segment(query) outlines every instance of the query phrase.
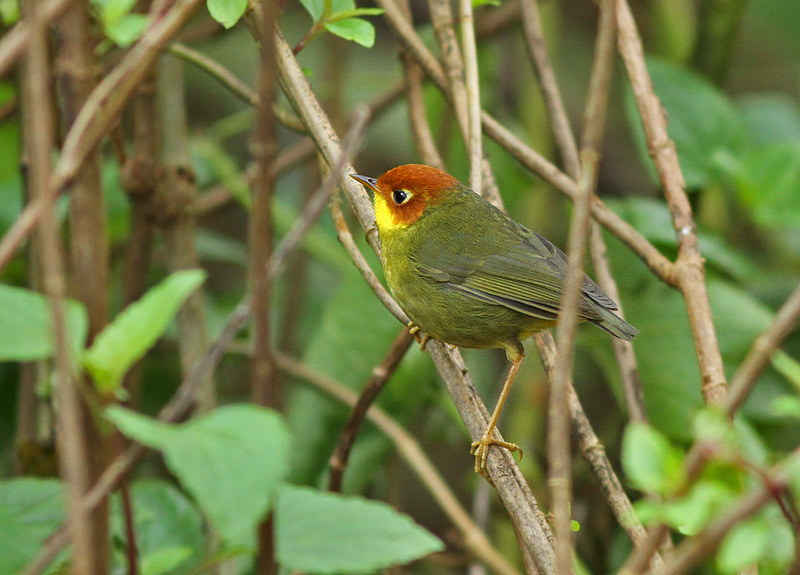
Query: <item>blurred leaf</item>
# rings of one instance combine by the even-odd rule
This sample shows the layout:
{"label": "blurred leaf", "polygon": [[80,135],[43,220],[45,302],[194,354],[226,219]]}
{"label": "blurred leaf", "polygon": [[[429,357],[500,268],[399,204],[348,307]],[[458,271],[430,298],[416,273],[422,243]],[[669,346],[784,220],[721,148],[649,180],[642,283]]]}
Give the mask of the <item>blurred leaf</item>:
{"label": "blurred leaf", "polygon": [[800,226],[800,144],[783,144],[753,151],[745,155],[737,187],[742,201],[751,211],[755,220],[759,225],[769,228],[792,227]]}
{"label": "blurred leaf", "polygon": [[375,38],[375,30],[372,24],[360,18],[347,18],[349,19],[326,23],[325,28],[330,32],[349,41],[353,41],[367,48],[371,48],[374,44]]}
{"label": "blurred leaf", "polygon": [[[51,307],[46,297],[34,291],[0,284],[0,361],[32,361],[51,357],[54,352],[52,341],[53,339]],[[79,356],[85,342],[88,322],[83,304],[70,300],[64,300],[64,306],[67,337],[75,357]]]}
{"label": "blurred leaf", "polygon": [[184,270],[172,274],[158,285],[152,288],[139,300],[130,305],[117,316],[95,339],[91,347],[84,353],[83,362],[99,390],[104,393],[116,391],[128,369],[149,349],[164,332],[185,300],[204,281],[206,274],[201,270]]}
{"label": "blurred leaf", "polygon": [[660,502],[645,499],[637,502],[635,507],[642,520],[647,523],[654,522],[663,522],[677,530],[684,535],[693,535],[699,533],[707,524],[709,520],[717,516],[722,508],[737,496],[737,491],[719,481],[704,480],[696,482],[685,496],[679,499]]}
{"label": "blurred leaf", "polygon": [[800,420],[800,397],[794,396],[786,395],[775,398],[772,403],[772,408],[776,417],[790,417]]}
{"label": "blurred leaf", "polygon": [[715,445],[715,453],[724,453],[735,455],[736,451],[736,437],[733,425],[728,418],[726,413],[723,409],[713,406],[706,406],[697,412],[693,419],[693,429],[696,440],[711,443]]}
{"label": "blurred leaf", "polygon": [[192,495],[224,539],[229,542],[239,543],[251,537],[255,528],[270,508],[275,491],[286,473],[289,444],[289,436],[281,419],[275,412],[251,405],[239,405],[219,408],[210,414],[179,425],[162,423],[123,408],[113,406],[105,410],[106,416],[127,436],[148,446],[162,451],[167,465]]}
{"label": "blurred leaf", "polygon": [[[196,559],[203,556],[206,546],[206,537],[202,518],[199,512],[185,495],[174,485],[164,480],[136,480],[131,487],[131,495],[134,513],[137,548],[143,564],[143,573],[150,569],[152,574],[165,573],[181,567],[181,571],[185,572],[197,563]],[[120,538],[124,538],[124,520],[119,496],[115,496],[113,519],[114,531]]]}
{"label": "blurred leaf", "polygon": [[165,547],[154,552],[143,556],[141,560],[141,571],[142,575],[161,575],[170,572],[188,559],[192,557],[193,549],[186,547]]}
{"label": "blurred leaf", "polygon": [[207,0],[207,4],[210,15],[218,22],[226,28],[230,28],[236,24],[244,13],[247,7],[247,0]]}
{"label": "blurred leaf", "polygon": [[738,98],[737,105],[748,131],[748,139],[750,143],[758,147],[764,147],[780,143],[789,143],[800,144],[800,112],[794,99],[785,94],[777,93],[754,93]]}
{"label": "blurred leaf", "polygon": [[739,523],[727,534],[720,547],[717,557],[717,563],[721,571],[728,573],[735,573],[742,568],[755,564],[763,557],[768,548],[770,533],[769,525],[758,517],[747,519]]}
{"label": "blurred leaf", "polygon": [[222,147],[218,142],[209,138],[195,138],[193,142],[192,151],[204,168],[217,178],[240,204],[249,210],[251,204],[250,193],[246,176],[239,168],[234,160]]}
{"label": "blurred leaf", "polygon": [[[737,414],[733,422],[736,440],[739,450],[739,456],[745,458],[750,462],[757,465],[768,466],[771,462],[770,450],[759,433],[748,420],[747,418]],[[735,452],[730,454],[732,464],[737,464],[734,460]]]}
{"label": "blurred leaf", "polygon": [[246,268],[248,264],[248,254],[246,246],[242,243],[227,236],[217,233],[205,228],[199,228],[195,234],[195,244],[198,256],[200,260],[221,262],[235,264]]}
{"label": "blurred leaf", "polygon": [[[720,174],[735,170],[744,135],[744,125],[735,108],[720,90],[700,75],[656,58],[649,58],[647,63],[656,93],[666,111],[669,135],[676,145],[684,178],[689,189],[700,189],[709,182],[719,179]],[[651,165],[643,129],[631,88],[627,86],[626,103],[627,115],[644,165]]]}
{"label": "blurred leaf", "polygon": [[140,38],[146,27],[147,23],[147,16],[143,14],[130,14],[116,21],[107,23],[104,29],[108,37],[118,46],[124,48],[130,46]]}
{"label": "blurred leaf", "polygon": [[13,574],[19,571],[39,554],[45,540],[65,519],[61,482],[54,479],[38,479],[23,477],[0,482],[0,565],[3,573]]}
{"label": "blurred leaf", "polygon": [[[324,14],[325,4],[325,0],[301,0],[301,3],[311,16],[313,21],[316,22],[320,20]],[[354,0],[332,0],[330,3],[330,7],[329,16],[341,12],[351,11],[356,9]]]}
{"label": "blurred leaf", "polygon": [[[623,199],[608,198],[607,203],[612,210],[627,221],[652,243],[658,246],[667,246],[677,250],[677,241],[667,204],[662,200],[639,197],[630,197]],[[757,268],[724,238],[698,230],[698,236],[701,252],[708,262],[731,276],[742,280],[750,278],[758,272]]]}
{"label": "blurred leaf", "polygon": [[18,0],[0,0],[0,22],[6,27],[11,27],[18,22],[20,15],[20,8]]}
{"label": "blurred leaf", "polygon": [[665,437],[650,426],[637,423],[627,425],[622,444],[622,465],[627,477],[635,487],[646,492],[667,495],[673,492],[683,479],[683,455],[681,451],[671,445]]}
{"label": "blurred leaf", "polygon": [[309,488],[286,485],[280,490],[276,507],[275,532],[278,561],[284,569],[322,574],[345,573],[367,573],[394,565],[406,563],[445,548],[441,541],[403,515],[384,503],[322,492]]}
{"label": "blurred leaf", "polygon": [[332,14],[328,22],[334,22],[351,18],[363,16],[371,16],[382,15],[385,11],[381,8],[357,8],[350,10],[343,10]]}
{"label": "blurred leaf", "polygon": [[770,357],[773,366],[791,383],[798,392],[800,392],[800,362],[799,362],[781,350],[775,350]]}

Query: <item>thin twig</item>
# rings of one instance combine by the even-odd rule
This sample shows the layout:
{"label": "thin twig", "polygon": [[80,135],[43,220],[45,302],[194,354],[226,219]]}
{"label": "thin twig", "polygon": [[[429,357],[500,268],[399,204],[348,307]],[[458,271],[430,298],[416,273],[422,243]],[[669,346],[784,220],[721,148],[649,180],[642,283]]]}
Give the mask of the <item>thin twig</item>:
{"label": "thin twig", "polygon": [[[366,413],[367,418],[379,428],[395,445],[398,453],[416,474],[445,514],[461,534],[463,546],[497,573],[504,575],[514,575],[518,573],[491,544],[482,531],[472,520],[413,436],[398,423],[377,406],[371,406]],[[276,354],[276,359],[279,368],[290,374],[303,379],[340,401],[352,407],[357,404],[358,398],[355,393],[339,383],[282,354]]]}
{"label": "thin twig", "polygon": [[[57,439],[60,452],[60,474],[65,486],[64,493],[70,537],[74,544],[73,567],[77,572],[91,573],[96,566],[94,556],[103,552],[94,547],[94,533],[90,515],[79,503],[89,486],[89,460],[80,395],[72,370],[72,361],[66,326],[64,301],[66,296],[64,266],[58,221],[55,217],[52,204],[48,204],[42,214],[42,225],[39,231],[40,260],[42,265],[42,284],[49,301],[52,319],[52,342],[55,358],[55,389],[57,404]],[[26,3],[26,20],[29,32],[22,85],[23,90],[25,143],[29,166],[27,186],[30,197],[34,203],[44,194],[50,180],[50,160],[54,145],[55,120],[52,110],[47,42],[47,24],[38,0]]]}
{"label": "thin twig", "polygon": [[[544,517],[511,455],[507,453],[491,452],[488,462],[488,472],[513,520],[521,527],[526,545],[537,558],[537,564],[544,575],[554,573],[552,549],[548,538],[549,528]],[[285,93],[308,128],[326,162],[330,165],[334,163],[341,153],[336,135],[310,89],[307,82],[288,45],[278,33],[278,54],[279,74]],[[478,439],[488,420],[488,412],[466,376],[466,370],[458,352],[436,341],[429,341],[426,347],[444,379],[471,436]],[[343,181],[342,186],[371,246],[379,253],[374,215],[366,192],[359,186],[350,186],[350,182]],[[400,320],[406,316],[389,296],[387,303]],[[364,260],[356,248],[351,254],[357,260]],[[371,271],[360,270],[364,273],[374,275]]]}
{"label": "thin twig", "polygon": [[0,245],[0,270],[6,265],[41,216],[44,209],[53,202],[75,176],[88,155],[117,120],[121,111],[166,43],[178,32],[203,0],[177,0],[172,8],[163,17],[153,20],[152,26],[146,30],[140,39],[113,70],[94,89],[76,118],[66,137],[59,157],[47,187],[39,198],[27,206],[4,236]]}
{"label": "thin twig", "polygon": [[[256,92],[223,65],[204,54],[180,42],[174,42],[166,49],[170,52],[201,69],[216,79],[242,101],[253,107],[258,107],[259,96]],[[287,112],[273,102],[272,109],[277,119],[285,126],[297,132],[304,133],[306,129],[297,117]]]}
{"label": "thin twig", "polygon": [[694,217],[684,186],[684,182],[674,142],[668,136],[664,111],[655,92],[646,66],[642,44],[631,12],[626,0],[617,0],[616,5],[619,50],[625,64],[642,121],[649,149],[665,193],[677,237],[678,253],[674,271],[678,285],[685,299],[702,378],[701,391],[706,402],[715,405],[723,405],[727,395],[727,385],[704,277],[704,263],[699,248]]}
{"label": "thin twig", "polygon": [[739,408],[756,382],[758,377],[769,362],[772,354],[797,325],[800,320],[800,285],[798,285],[781,307],[775,316],[770,326],[758,336],[744,360],[739,366],[730,383],[730,392],[726,404],[726,409],[730,416]]}
{"label": "thin twig", "polygon": [[351,450],[367,412],[407,352],[414,340],[408,329],[403,328],[390,346],[384,358],[373,370],[371,375],[350,414],[340,435],[338,443],[329,461],[330,469],[328,489],[333,492],[341,492],[344,474],[347,466]]}
{"label": "thin twig", "polygon": [[483,157],[479,76],[475,35],[472,0],[459,0],[459,10],[462,50],[464,60],[468,127],[467,135],[470,171],[469,184],[472,189],[479,194],[483,194],[482,187],[482,165]]}
{"label": "thin twig", "polygon": [[536,67],[544,100],[551,122],[554,137],[559,149],[566,172],[572,178],[577,181],[580,171],[580,163],[576,141],[571,129],[555,75],[549,56],[542,27],[538,4],[538,0],[521,0],[521,10],[523,29],[529,54]]}
{"label": "thin twig", "polygon": [[[0,77],[4,76],[8,70],[22,54],[26,47],[30,39],[31,31],[31,21],[26,18],[20,21],[9,31],[4,34],[2,41],[0,41]],[[70,4],[74,0],[51,0],[42,5],[39,9],[40,13],[40,17],[45,23],[49,23],[59,17]]]}
{"label": "thin twig", "polygon": [[[604,448],[594,431],[581,405],[573,386],[570,381],[569,396],[569,406],[572,430],[575,436],[582,455],[589,464],[598,481],[608,503],[618,522],[637,549],[646,543],[647,534],[619,480],[607,456]],[[534,335],[546,373],[550,376],[555,365],[556,353],[555,343],[551,334],[547,330]],[[661,559],[657,553],[654,562],[661,565]]]}

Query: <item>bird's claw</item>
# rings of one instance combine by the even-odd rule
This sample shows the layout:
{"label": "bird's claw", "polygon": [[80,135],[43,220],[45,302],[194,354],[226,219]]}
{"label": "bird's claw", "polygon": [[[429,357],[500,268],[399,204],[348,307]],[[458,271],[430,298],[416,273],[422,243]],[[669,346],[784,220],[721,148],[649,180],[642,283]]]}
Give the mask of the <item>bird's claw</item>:
{"label": "bird's claw", "polygon": [[413,321],[409,321],[407,325],[409,332],[415,339],[419,346],[420,350],[424,350],[425,345],[430,337],[428,334],[422,333],[421,334],[420,329]]}
{"label": "bird's claw", "polygon": [[504,448],[513,453],[518,452],[520,461],[522,457],[522,450],[517,444],[493,438],[485,431],[480,440],[471,443],[470,453],[475,456],[475,471],[486,478],[485,470],[490,446],[495,445]]}

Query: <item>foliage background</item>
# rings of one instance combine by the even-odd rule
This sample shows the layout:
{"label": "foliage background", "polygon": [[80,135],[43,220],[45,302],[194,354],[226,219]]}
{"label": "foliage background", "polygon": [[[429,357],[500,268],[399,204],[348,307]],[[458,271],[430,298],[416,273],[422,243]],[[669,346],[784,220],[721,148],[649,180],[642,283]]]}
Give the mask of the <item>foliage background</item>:
{"label": "foliage background", "polygon": [[[690,68],[697,40],[697,6],[690,1],[634,3],[656,89],[666,109],[699,228],[711,303],[727,375],[732,376],[752,345],[800,280],[800,125],[798,59],[800,4],[777,0],[753,0],[745,5],[740,33],[722,86]],[[330,216],[325,213],[276,283],[272,298],[274,347],[358,392],[400,328],[372,295],[339,246]],[[208,273],[202,299],[209,336],[213,339],[247,287],[248,168],[255,112],[199,68],[183,64],[191,162],[199,194],[213,209],[200,208],[194,238],[200,265]],[[702,405],[694,348],[682,296],[654,278],[643,263],[611,235],[605,237],[627,319],[641,330],[635,346],[650,422],[674,444],[685,449],[693,439],[693,416]],[[467,434],[428,357],[412,346],[378,401],[381,406],[414,434],[467,509],[478,503],[481,481],[473,474]],[[672,260],[676,243],[667,207],[651,167],[630,92],[620,68],[615,80],[596,193]],[[306,45],[297,57],[339,133],[344,133],[351,109],[403,81],[396,41],[381,17],[368,18],[375,26],[375,45],[368,49],[325,32]],[[482,106],[543,154],[559,162],[545,110],[517,21],[511,18],[501,30],[479,41]],[[467,560],[448,522],[403,466],[390,442],[368,423],[359,437],[345,480],[345,491],[388,501],[445,541],[448,551],[408,568],[406,572],[457,573]],[[780,398],[796,398],[800,387],[800,337],[796,333],[782,342],[782,353],[762,375],[736,421],[764,466],[797,447],[800,419]],[[349,411],[295,377],[279,376],[280,404],[293,438],[289,476],[293,484],[323,487],[329,458]],[[570,0],[541,4],[553,64],[573,125],[578,129],[586,95],[597,14],[591,3]],[[613,461],[619,463],[621,439],[627,421],[621,387],[608,338],[597,330],[581,327],[575,369],[576,387],[591,421]],[[510,215],[565,247],[571,204],[487,139],[486,150]],[[548,383],[534,352],[529,353],[502,422],[504,435],[520,443],[527,456],[519,463],[539,501],[547,501],[544,445]],[[573,517],[581,524],[575,547],[588,572],[612,571],[621,565],[627,545],[586,466],[575,458]],[[20,364],[0,363],[0,476],[52,474],[55,468],[47,432],[31,445],[19,443]],[[132,214],[117,160],[107,144],[101,160],[110,252],[109,302],[114,316],[122,307]],[[394,165],[419,161],[402,98],[374,118],[361,142],[356,164],[360,173],[376,176]],[[209,27],[210,17],[204,12],[189,27],[197,32],[191,44],[257,89],[259,51],[243,22],[228,30]],[[174,325],[140,364],[131,404],[153,416],[183,379]],[[23,201],[20,118],[6,113],[0,126],[0,226],[6,230],[19,215]],[[317,160],[312,154],[277,178],[272,206],[277,239],[285,233],[320,180]],[[470,164],[450,109],[432,86],[424,87],[428,117],[450,173],[467,181]],[[250,399],[245,334],[215,372],[216,401],[222,405]],[[469,371],[488,405],[493,401],[507,363],[499,351],[465,351]],[[296,45],[313,23],[301,5],[289,2],[283,6],[278,21],[290,45]],[[486,529],[500,550],[517,560],[515,534],[494,500]],[[151,286],[168,274],[169,246],[157,235],[150,267],[142,272]],[[4,284],[30,286],[31,267],[22,253],[1,272]],[[423,2],[411,4],[419,34],[435,45]],[[150,455],[137,470],[137,477],[166,477],[160,458]],[[14,81],[0,85],[2,102],[16,109],[20,96]],[[277,132],[279,149],[284,151],[303,137],[282,127]],[[121,50],[107,43],[99,49],[104,66],[113,63]],[[479,24],[506,6],[482,6],[475,21]],[[708,572],[732,570],[719,560],[706,565]],[[131,134],[131,112],[122,118],[122,131]],[[361,248],[377,272],[378,262],[364,243]],[[66,198],[61,199],[57,212],[66,219]],[[279,95],[278,106],[289,111],[290,105]]]}

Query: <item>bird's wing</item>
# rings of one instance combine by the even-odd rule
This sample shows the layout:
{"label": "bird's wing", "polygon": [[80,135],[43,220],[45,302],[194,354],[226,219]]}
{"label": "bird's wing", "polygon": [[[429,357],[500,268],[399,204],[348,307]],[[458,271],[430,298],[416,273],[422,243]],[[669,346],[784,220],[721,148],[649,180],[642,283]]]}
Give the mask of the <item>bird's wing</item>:
{"label": "bird's wing", "polygon": [[[566,256],[544,237],[521,227],[517,236],[518,242],[512,242],[510,247],[505,246],[502,252],[495,250],[491,253],[477,254],[471,249],[453,250],[445,253],[439,245],[427,244],[416,251],[413,258],[420,273],[431,280],[443,284],[459,292],[482,301],[504,306],[534,317],[550,320],[556,319],[561,300],[567,268]],[[591,320],[600,318],[599,310],[595,309],[595,304],[608,309],[616,309],[616,304],[586,275],[583,286],[584,296],[579,313],[582,318]]]}

